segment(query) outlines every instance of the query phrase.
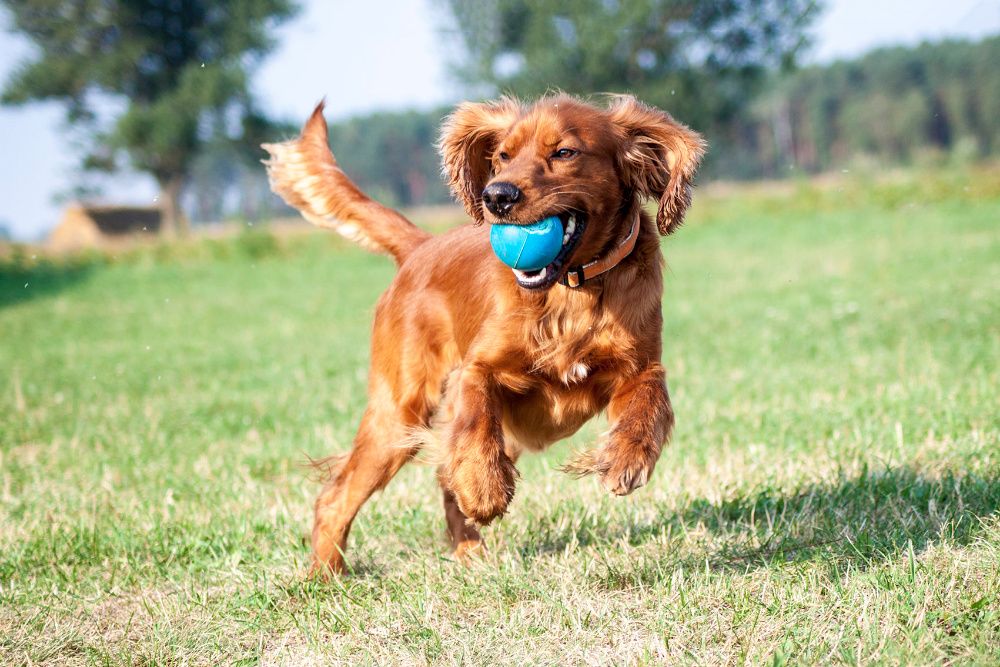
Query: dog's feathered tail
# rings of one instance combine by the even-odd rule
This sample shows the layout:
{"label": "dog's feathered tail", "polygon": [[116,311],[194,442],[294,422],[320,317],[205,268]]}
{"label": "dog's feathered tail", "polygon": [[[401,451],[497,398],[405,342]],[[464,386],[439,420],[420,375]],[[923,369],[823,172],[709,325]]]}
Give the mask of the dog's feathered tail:
{"label": "dog's feathered tail", "polygon": [[261,145],[271,156],[265,161],[271,188],[291,206],[299,210],[305,219],[318,226],[329,228],[370,250],[391,255],[398,265],[402,263],[408,254],[430,236],[396,211],[376,202],[363,193],[339,167],[328,145],[327,129],[321,101],[317,106],[298,138],[280,143]]}

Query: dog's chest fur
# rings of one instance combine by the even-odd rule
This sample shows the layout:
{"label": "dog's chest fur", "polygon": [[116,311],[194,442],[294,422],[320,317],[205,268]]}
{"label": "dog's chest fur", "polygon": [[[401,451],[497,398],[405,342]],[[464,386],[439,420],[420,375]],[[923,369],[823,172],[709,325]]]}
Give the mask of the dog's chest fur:
{"label": "dog's chest fur", "polygon": [[608,309],[599,293],[576,291],[565,289],[555,298],[548,299],[538,318],[529,323],[528,345],[528,358],[533,360],[531,373],[568,386],[584,383],[596,369],[605,369],[611,366],[631,366],[634,362],[634,332],[623,325],[622,319]]}
{"label": "dog's chest fur", "polygon": [[636,336],[601,304],[598,295],[568,291],[561,299],[552,299],[536,318],[526,323],[524,358],[530,363],[526,377],[532,381],[528,387],[512,387],[505,400],[505,427],[508,433],[528,449],[538,449],[573,433],[585,422],[606,407],[615,381],[635,370],[636,358],[631,343]]}

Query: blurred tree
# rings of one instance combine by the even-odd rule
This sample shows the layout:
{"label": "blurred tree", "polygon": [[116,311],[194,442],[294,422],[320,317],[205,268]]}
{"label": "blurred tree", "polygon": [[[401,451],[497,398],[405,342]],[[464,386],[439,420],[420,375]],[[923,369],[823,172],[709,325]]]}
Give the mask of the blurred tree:
{"label": "blurred tree", "polygon": [[[243,117],[238,140],[232,140],[226,127],[218,127],[200,149],[190,168],[185,200],[196,221],[211,222],[237,217],[247,222],[254,222],[279,214],[290,215],[294,212],[284,204],[282,200],[271,192],[266,174],[260,163],[262,155],[261,143],[282,140],[296,135],[300,128],[294,124],[273,121],[252,110]],[[224,124],[224,118],[214,118],[215,122]]]}
{"label": "blurred tree", "polygon": [[806,29],[818,12],[818,0],[578,0],[570,3],[557,0],[441,0],[451,12],[464,51],[454,70],[467,84],[486,85],[489,93],[504,92],[534,97],[554,87],[574,94],[631,91],[646,101],[669,110],[719,141],[732,129],[730,121],[747,106],[769,70],[790,68],[807,41]]}
{"label": "blurred tree", "polygon": [[428,112],[380,112],[332,124],[330,131],[331,146],[341,165],[361,187],[369,191],[381,201],[392,206],[449,202],[448,191],[440,177],[440,162],[435,146],[441,120],[447,114],[446,109]]}
{"label": "blurred tree", "polygon": [[1000,67],[1000,35],[975,42],[952,40],[909,47],[880,48],[854,60],[804,68],[774,80],[769,90],[755,103],[749,116],[740,119],[741,124],[758,130],[743,137],[727,157],[731,164],[747,164],[746,172],[726,175],[745,176],[777,175],[790,165],[810,172],[846,165],[861,155],[885,164],[899,164],[921,159],[939,160],[949,155],[957,161],[1000,153]]}
{"label": "blurred tree", "polygon": [[16,29],[30,39],[38,49],[35,57],[21,64],[6,83],[0,102],[18,104],[36,100],[57,100],[66,103],[68,122],[88,129],[90,144],[83,160],[84,169],[115,170],[123,152],[135,169],[151,174],[160,186],[165,230],[186,231],[187,223],[179,204],[186,177],[200,148],[211,140],[256,141],[260,137],[246,135],[246,120],[258,117],[248,90],[248,72],[273,46],[272,29],[295,12],[294,0],[0,0],[10,12]]}

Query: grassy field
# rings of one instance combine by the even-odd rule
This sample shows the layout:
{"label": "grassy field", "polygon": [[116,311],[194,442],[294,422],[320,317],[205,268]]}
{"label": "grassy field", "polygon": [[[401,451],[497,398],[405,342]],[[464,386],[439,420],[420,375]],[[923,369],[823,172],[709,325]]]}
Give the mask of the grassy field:
{"label": "grassy field", "polygon": [[848,175],[833,181],[699,192],[688,225],[666,241],[665,356],[678,423],[650,485],[625,499],[606,497],[593,479],[576,481],[555,470],[573,451],[594,441],[601,423],[519,465],[523,477],[509,516],[485,532],[490,555],[468,569],[448,559],[434,470],[411,464],[361,512],[351,537],[352,576],[328,585],[303,580],[311,504],[317,489],[301,462],[348,447],[365,399],[367,345],[374,301],[393,273],[391,263],[319,234],[278,240],[263,232],[51,263],[17,251],[0,264],[0,664],[623,664],[1000,663],[1000,172],[903,175],[872,185]]}

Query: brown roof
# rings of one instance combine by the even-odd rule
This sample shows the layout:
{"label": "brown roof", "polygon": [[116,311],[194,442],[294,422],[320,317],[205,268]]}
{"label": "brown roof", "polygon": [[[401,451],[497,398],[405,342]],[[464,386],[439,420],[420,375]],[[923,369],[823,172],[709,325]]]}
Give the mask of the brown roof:
{"label": "brown roof", "polygon": [[90,247],[105,246],[109,243],[125,242],[135,234],[154,234],[159,231],[161,224],[161,212],[159,208],[151,207],[72,204],[65,210],[61,222],[50,233],[49,244],[53,249],[70,251]]}
{"label": "brown roof", "polygon": [[120,206],[94,206],[82,205],[82,213],[93,220],[99,230],[103,233],[109,235],[116,235],[144,231],[155,233],[159,230],[161,222],[161,209],[154,207]]}

